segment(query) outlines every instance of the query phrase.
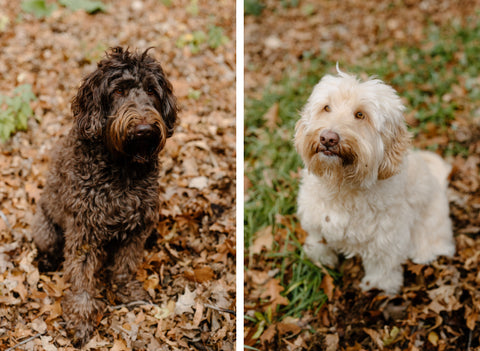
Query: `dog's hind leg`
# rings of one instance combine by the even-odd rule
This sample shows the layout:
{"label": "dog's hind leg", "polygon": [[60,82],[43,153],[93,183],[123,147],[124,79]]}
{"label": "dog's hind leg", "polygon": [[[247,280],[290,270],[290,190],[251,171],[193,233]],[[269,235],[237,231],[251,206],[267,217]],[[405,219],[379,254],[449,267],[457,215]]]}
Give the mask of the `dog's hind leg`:
{"label": "dog's hind leg", "polygon": [[55,271],[63,260],[64,237],[61,228],[53,222],[53,220],[46,215],[41,205],[39,205],[33,224],[32,231],[33,238],[38,250],[38,256],[37,256],[39,271]]}
{"label": "dog's hind leg", "polygon": [[420,264],[428,264],[440,256],[445,256],[450,257],[454,255],[455,251],[455,245],[453,237],[450,219],[448,215],[448,203],[446,197],[442,192],[438,192],[428,208],[427,208],[423,217],[417,224],[412,232],[414,248],[412,258],[413,262]]}
{"label": "dog's hind leg", "polygon": [[427,166],[425,170],[430,175],[427,177],[423,177],[423,182],[416,181],[416,185],[414,189],[424,193],[424,197],[429,201],[415,204],[416,208],[421,210],[419,217],[412,227],[412,241],[414,246],[412,252],[411,258],[415,263],[424,264],[429,263],[434,260],[439,256],[452,256],[455,252],[455,243],[453,237],[451,221],[449,217],[449,205],[447,195],[447,177],[450,171],[451,167],[438,156],[432,152],[416,152],[415,158],[410,158],[412,166],[416,168],[418,173],[420,163],[425,163]]}

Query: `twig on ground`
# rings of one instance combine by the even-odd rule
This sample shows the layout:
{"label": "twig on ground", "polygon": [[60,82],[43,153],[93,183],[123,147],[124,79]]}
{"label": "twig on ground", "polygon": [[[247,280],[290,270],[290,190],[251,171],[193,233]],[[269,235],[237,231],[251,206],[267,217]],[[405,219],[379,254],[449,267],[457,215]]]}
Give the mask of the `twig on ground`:
{"label": "twig on ground", "polygon": [[26,339],[15,345],[5,350],[6,351],[10,351],[16,349],[16,348],[29,342],[45,334],[47,332],[42,332],[44,333],[38,333],[35,335]]}
{"label": "twig on ground", "polygon": [[121,304],[113,306],[108,306],[108,309],[113,310],[118,310],[124,307],[128,307],[126,308],[137,306],[146,305],[153,306],[157,306],[157,305],[151,302],[142,300],[137,300],[139,301],[133,301],[129,303],[125,304]]}
{"label": "twig on ground", "polygon": [[236,316],[236,312],[232,310],[219,307],[208,304],[203,305],[205,306],[218,311],[223,312],[229,313],[235,316]]}

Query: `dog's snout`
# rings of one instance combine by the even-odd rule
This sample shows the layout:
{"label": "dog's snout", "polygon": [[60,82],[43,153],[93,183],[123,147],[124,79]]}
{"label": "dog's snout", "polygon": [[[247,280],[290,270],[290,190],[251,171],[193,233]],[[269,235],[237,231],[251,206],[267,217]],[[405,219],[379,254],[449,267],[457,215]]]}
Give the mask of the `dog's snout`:
{"label": "dog's snout", "polygon": [[148,124],[141,124],[135,127],[135,135],[138,137],[148,136],[154,132],[152,125]]}
{"label": "dog's snout", "polygon": [[320,136],[320,141],[324,146],[328,147],[332,147],[337,145],[339,141],[339,136],[336,132],[329,130],[323,130]]}

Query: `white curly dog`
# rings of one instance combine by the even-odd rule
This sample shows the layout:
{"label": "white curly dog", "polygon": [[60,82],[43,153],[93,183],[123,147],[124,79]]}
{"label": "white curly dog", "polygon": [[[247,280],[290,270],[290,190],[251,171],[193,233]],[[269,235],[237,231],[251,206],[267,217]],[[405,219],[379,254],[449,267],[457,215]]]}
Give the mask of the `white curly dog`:
{"label": "white curly dog", "polygon": [[305,165],[298,197],[298,215],[302,226],[308,233],[304,249],[309,258],[316,263],[334,267],[338,261],[337,254],[342,252],[346,257],[361,256],[366,273],[360,285],[363,291],[376,288],[391,294],[398,293],[403,283],[402,263],[410,258],[416,263],[428,263],[442,255],[451,256],[455,251],[446,190],[450,166],[434,153],[423,151],[409,151],[410,136],[406,128],[403,115],[404,107],[395,90],[378,79],[370,79],[362,82],[354,76],[341,72],[337,65],[338,76],[326,75],[317,84],[301,113],[301,117],[296,126],[294,144]]}

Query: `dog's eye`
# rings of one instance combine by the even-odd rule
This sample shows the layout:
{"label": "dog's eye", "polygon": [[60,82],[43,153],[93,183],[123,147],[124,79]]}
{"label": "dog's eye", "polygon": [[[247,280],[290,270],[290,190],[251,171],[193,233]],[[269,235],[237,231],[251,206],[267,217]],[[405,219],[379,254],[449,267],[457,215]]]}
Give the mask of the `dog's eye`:
{"label": "dog's eye", "polygon": [[126,92],[126,90],[122,88],[117,88],[114,90],[114,94],[118,95],[119,96],[125,96]]}
{"label": "dog's eye", "polygon": [[325,105],[327,106],[324,106],[323,110],[327,112],[331,112],[331,107],[329,105]]}
{"label": "dog's eye", "polygon": [[357,119],[361,119],[361,120],[365,118],[366,115],[363,112],[359,111],[355,113],[355,118]]}
{"label": "dog's eye", "polygon": [[155,93],[155,89],[152,87],[148,87],[146,91],[148,95],[154,95]]}

